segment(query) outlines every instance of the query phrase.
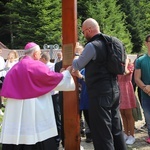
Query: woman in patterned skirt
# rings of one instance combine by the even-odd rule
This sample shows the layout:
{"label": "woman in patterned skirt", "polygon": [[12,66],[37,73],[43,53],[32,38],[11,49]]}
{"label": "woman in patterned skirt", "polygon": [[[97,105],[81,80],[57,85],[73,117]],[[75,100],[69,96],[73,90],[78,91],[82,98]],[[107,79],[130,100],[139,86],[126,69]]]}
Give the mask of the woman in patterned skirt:
{"label": "woman in patterned skirt", "polygon": [[135,142],[134,131],[134,123],[135,123],[132,112],[132,109],[136,107],[136,100],[134,91],[133,87],[132,82],[131,83],[134,68],[134,64],[130,62],[132,61],[131,60],[127,58],[126,64],[125,73],[124,75],[118,75],[118,81],[120,89],[120,110],[123,123],[124,129],[124,137],[127,145],[128,144],[133,144]]}

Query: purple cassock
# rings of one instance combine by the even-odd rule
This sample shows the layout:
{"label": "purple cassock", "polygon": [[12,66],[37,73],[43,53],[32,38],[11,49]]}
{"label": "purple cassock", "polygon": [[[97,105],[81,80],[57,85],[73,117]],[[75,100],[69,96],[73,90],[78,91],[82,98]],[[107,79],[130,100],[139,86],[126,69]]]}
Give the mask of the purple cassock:
{"label": "purple cassock", "polygon": [[22,60],[12,67],[10,71],[7,74],[4,81],[1,93],[1,95],[7,98],[7,102],[4,114],[0,139],[0,143],[5,144],[12,144],[18,145],[22,144],[27,145],[33,145],[39,142],[42,142],[48,139],[57,135],[57,130],[54,113],[53,105],[51,95],[51,90],[64,91],[71,91],[75,90],[75,86],[73,78],[68,70],[63,71],[62,73],[58,73],[51,71],[45,64],[38,60],[34,60],[29,56],[25,56]]}

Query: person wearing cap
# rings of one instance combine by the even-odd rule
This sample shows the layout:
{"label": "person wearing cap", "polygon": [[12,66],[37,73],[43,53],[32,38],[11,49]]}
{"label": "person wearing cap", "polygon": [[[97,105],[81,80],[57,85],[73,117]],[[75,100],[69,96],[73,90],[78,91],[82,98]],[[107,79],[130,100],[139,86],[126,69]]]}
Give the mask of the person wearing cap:
{"label": "person wearing cap", "polygon": [[75,85],[72,77],[70,73],[71,71],[71,67],[69,67],[61,73],[57,73],[50,70],[43,62],[39,61],[41,53],[40,46],[33,42],[29,42],[25,47],[25,56],[16,64],[15,64],[7,74],[4,81],[1,93],[1,96],[7,97],[7,100],[2,126],[0,141],[2,144],[2,150],[32,150],[30,149],[39,150],[47,150],[51,149],[53,150],[57,150],[56,143],[54,137],[58,134],[56,124],[53,105],[51,95],[51,90],[66,91],[71,91],[75,90]]}

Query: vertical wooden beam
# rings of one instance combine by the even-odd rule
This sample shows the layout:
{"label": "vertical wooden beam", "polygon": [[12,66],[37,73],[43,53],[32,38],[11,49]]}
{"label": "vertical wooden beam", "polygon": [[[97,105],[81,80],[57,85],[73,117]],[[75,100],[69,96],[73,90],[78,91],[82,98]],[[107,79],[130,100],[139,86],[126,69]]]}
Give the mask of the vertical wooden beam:
{"label": "vertical wooden beam", "polygon": [[[77,88],[76,91],[68,92],[63,92],[63,97],[64,115],[64,124],[65,140],[64,142],[65,146],[65,150],[79,150],[80,148],[80,128],[79,109],[79,103],[78,87],[76,86]],[[72,64],[72,62],[74,55],[75,51],[75,47],[77,40],[77,0],[62,0],[62,42],[63,62],[63,67],[66,67]],[[77,85],[77,79],[75,78],[76,85]]]}

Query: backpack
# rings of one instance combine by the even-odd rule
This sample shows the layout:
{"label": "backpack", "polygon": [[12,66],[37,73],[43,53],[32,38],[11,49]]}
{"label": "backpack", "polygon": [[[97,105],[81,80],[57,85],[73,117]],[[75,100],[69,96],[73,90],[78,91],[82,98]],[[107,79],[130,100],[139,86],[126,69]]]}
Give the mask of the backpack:
{"label": "backpack", "polygon": [[[103,39],[104,40],[107,47],[107,59],[105,63],[106,65],[107,70],[111,73],[115,75],[120,75],[124,74],[125,70],[125,66],[126,58],[127,58],[125,48],[123,44],[118,38],[110,36],[104,34],[100,34],[101,39]],[[92,42],[95,47],[94,41]]]}

